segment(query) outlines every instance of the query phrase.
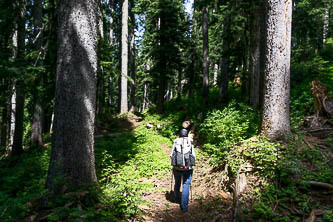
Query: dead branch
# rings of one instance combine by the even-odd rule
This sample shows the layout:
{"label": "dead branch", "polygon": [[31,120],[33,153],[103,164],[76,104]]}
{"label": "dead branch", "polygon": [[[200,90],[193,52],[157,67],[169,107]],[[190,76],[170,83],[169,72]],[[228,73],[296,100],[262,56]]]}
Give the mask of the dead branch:
{"label": "dead branch", "polygon": [[310,185],[319,187],[328,189],[333,190],[333,185],[331,184],[321,182],[315,181],[302,181],[305,183]]}
{"label": "dead branch", "polygon": [[111,134],[97,135],[94,136],[95,140],[97,138],[110,137],[119,136],[123,134],[124,133],[111,133]]}

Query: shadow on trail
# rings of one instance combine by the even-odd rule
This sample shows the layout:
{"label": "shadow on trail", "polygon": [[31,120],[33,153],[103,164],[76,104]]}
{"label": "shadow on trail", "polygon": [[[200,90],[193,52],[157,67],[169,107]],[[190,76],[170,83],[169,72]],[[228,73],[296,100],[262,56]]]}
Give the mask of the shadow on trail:
{"label": "shadow on trail", "polygon": [[138,146],[133,145],[136,143],[137,139],[134,134],[125,132],[124,133],[111,137],[106,137],[100,138],[95,140],[95,159],[96,173],[98,178],[105,176],[105,170],[109,170],[108,174],[109,173],[117,172],[120,168],[126,164],[126,162],[135,157],[135,154],[139,153]]}
{"label": "shadow on trail", "polygon": [[164,203],[164,206],[160,205],[160,209],[152,212],[149,216],[150,221],[164,221],[183,222],[210,221],[214,222],[223,221],[232,221],[232,215],[233,209],[231,200],[225,199],[218,197],[209,197],[206,199],[193,199],[189,204],[189,208],[188,212],[184,213],[180,210],[180,205],[176,203],[172,203],[169,198],[170,198],[173,192],[168,192],[165,194],[168,201],[167,203]]}

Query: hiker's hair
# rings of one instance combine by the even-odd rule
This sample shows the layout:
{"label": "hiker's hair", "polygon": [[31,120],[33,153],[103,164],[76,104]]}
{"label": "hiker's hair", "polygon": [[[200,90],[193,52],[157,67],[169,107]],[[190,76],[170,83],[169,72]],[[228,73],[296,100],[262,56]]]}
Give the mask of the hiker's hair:
{"label": "hiker's hair", "polygon": [[179,135],[181,137],[187,137],[188,135],[188,130],[183,128],[183,129],[180,130]]}

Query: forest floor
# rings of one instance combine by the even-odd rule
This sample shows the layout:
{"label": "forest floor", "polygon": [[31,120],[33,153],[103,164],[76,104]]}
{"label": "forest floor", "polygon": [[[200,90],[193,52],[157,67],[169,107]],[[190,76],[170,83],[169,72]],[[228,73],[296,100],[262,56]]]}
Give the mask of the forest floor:
{"label": "forest floor", "polygon": [[[192,221],[228,221],[232,220],[233,197],[231,193],[222,191],[216,184],[219,181],[215,174],[219,171],[209,165],[209,160],[202,155],[197,155],[197,165],[194,170],[191,185],[189,201],[189,211],[185,213],[182,212],[178,203],[172,203],[174,180],[171,170],[160,177],[153,177],[146,180],[154,185],[154,192],[145,192],[142,197],[145,203],[139,206],[143,213],[143,215],[133,220],[136,221],[171,221],[175,222]],[[120,121],[120,127],[125,131],[132,131],[139,125],[140,117],[131,114],[130,116]],[[160,143],[161,149],[165,149],[165,155],[168,157],[171,151],[171,147]]]}
{"label": "forest floor", "polygon": [[[189,211],[184,214],[181,210],[179,204],[172,202],[174,179],[170,170],[161,177],[153,177],[147,180],[153,184],[156,189],[152,192],[147,192],[143,194],[142,198],[146,203],[139,206],[143,214],[139,217],[134,219],[134,221],[172,221],[176,222],[185,221],[232,221],[235,211],[233,194],[232,190],[226,191],[221,183],[221,178],[223,175],[223,169],[218,169],[211,166],[208,158],[202,155],[198,155],[197,160],[197,165],[194,170],[191,186],[189,206]],[[318,137],[309,133],[303,139],[304,143],[297,148],[299,152],[303,152],[302,147],[306,147],[312,149],[318,149],[329,161],[333,161],[333,149],[327,147],[326,137]],[[247,175],[248,185],[240,198],[241,200],[243,209],[251,209],[253,203],[257,198],[253,191],[254,188],[261,187],[264,182],[260,177],[249,174]],[[320,216],[326,212],[319,209],[312,209],[311,214],[305,214],[300,212],[297,206],[291,201],[289,206],[284,206],[286,215],[292,213],[303,220],[308,219],[307,221],[322,221]],[[327,207],[327,209],[333,209],[333,200],[332,193],[328,192],[324,192],[319,187],[319,190],[315,187],[308,198],[308,202],[317,202],[322,205]],[[138,117],[131,117],[122,125],[125,129],[129,126],[128,130],[134,130],[138,123]],[[161,148],[165,150],[165,155],[169,156],[172,147],[160,143]],[[243,213],[237,217],[242,221],[255,221]],[[316,170],[313,164],[309,163],[302,164],[311,170]],[[280,208],[278,199],[275,208]]]}
{"label": "forest floor", "polygon": [[[197,160],[197,165],[194,169],[189,200],[189,211],[185,213],[182,212],[179,204],[172,202],[174,180],[171,171],[160,178],[153,177],[150,179],[156,188],[162,188],[160,189],[155,189],[157,192],[145,194],[142,198],[147,201],[151,204],[139,206],[143,212],[143,217],[144,221],[224,221],[228,221],[232,219],[232,213],[233,199],[230,193],[225,192],[219,189],[219,187],[215,187],[208,183],[207,176],[212,174],[213,169],[209,165],[208,160],[201,156]],[[161,147],[165,150],[165,155],[169,155],[171,151],[171,147],[168,147],[161,143]]]}

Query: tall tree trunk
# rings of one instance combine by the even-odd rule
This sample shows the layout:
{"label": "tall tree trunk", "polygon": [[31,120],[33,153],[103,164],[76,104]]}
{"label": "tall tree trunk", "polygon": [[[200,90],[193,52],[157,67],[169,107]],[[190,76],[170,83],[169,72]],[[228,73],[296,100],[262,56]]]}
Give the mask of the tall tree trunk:
{"label": "tall tree trunk", "polygon": [[189,72],[189,84],[188,82],[189,90],[189,97],[193,97],[195,92],[196,81],[197,71],[196,73],[197,59],[197,52],[196,47],[197,35],[196,31],[198,27],[197,16],[196,17],[197,5],[197,0],[194,0],[193,3],[193,12],[192,21],[193,25],[191,33],[191,38],[192,42],[191,46],[192,50],[191,57],[191,62]]}
{"label": "tall tree trunk", "polygon": [[121,102],[120,107],[120,113],[124,113],[128,112],[127,86],[128,84],[128,0],[123,0],[122,11],[122,44],[121,69],[121,85],[120,89],[121,93],[121,97],[120,102]]}
{"label": "tall tree trunk", "polygon": [[1,122],[1,130],[0,143],[0,147],[6,147],[7,143],[7,134],[8,118],[8,105],[6,101],[2,111]]}
{"label": "tall tree trunk", "polygon": [[263,94],[264,70],[265,60],[264,62],[265,56],[265,38],[266,40],[265,32],[266,28],[265,19],[265,8],[264,4],[259,6],[253,6],[257,9],[252,13],[252,21],[250,25],[250,53],[249,58],[250,56],[249,63],[249,103],[253,108],[258,109],[262,108],[263,100]]}
{"label": "tall tree trunk", "polygon": [[250,30],[250,46],[249,73],[249,105],[256,109],[259,108],[260,100],[259,95],[260,97],[260,58],[261,38],[260,40],[261,35],[260,34],[263,30],[260,29],[260,18],[261,20],[263,15],[260,14],[260,13],[258,9],[254,11],[254,12],[251,19]]}
{"label": "tall tree trunk", "polygon": [[134,6],[134,0],[131,0],[130,2],[131,8],[130,12],[131,24],[130,34],[131,38],[130,44],[129,63],[131,80],[130,85],[130,106],[129,111],[134,113],[136,104],[135,103],[135,90],[136,76],[135,57],[135,16],[133,10]]}
{"label": "tall tree trunk", "polygon": [[286,139],[291,133],[290,129],[289,108],[290,86],[290,67],[291,31],[292,9],[292,0],[267,0],[267,30],[265,68],[264,72],[265,72],[264,100],[261,127],[261,134],[273,139]]}
{"label": "tall tree trunk", "polygon": [[209,83],[209,54],[208,35],[208,6],[203,6],[202,13],[202,24],[203,44],[203,100],[206,105],[208,103]]}
{"label": "tall tree trunk", "polygon": [[35,47],[36,50],[40,50],[42,48],[43,40],[43,23],[42,25],[43,19],[43,3],[42,5],[43,0],[34,0],[33,11],[34,29]]}
{"label": "tall tree trunk", "polygon": [[[104,83],[104,70],[101,64],[100,63],[100,59],[98,59],[97,81],[97,87],[96,106],[96,116],[98,116],[103,113],[104,104],[105,102]],[[98,0],[98,34],[99,46],[103,45],[104,39],[104,25],[103,6],[103,2],[102,0]],[[100,47],[98,47],[99,51]]]}
{"label": "tall tree trunk", "polygon": [[16,104],[15,117],[14,132],[12,150],[12,154],[14,155],[18,155],[22,153],[23,151],[23,133],[24,129],[23,125],[24,111],[24,103],[25,101],[23,89],[23,82],[21,81],[17,81],[16,86]]}
{"label": "tall tree trunk", "polygon": [[[228,73],[229,59],[228,55],[224,54],[222,57],[221,62],[221,69],[220,67],[221,73],[221,82],[219,90],[219,95],[218,97],[219,103],[223,103],[227,102],[228,98],[228,84],[229,80]],[[226,51],[228,50],[224,50],[222,51]],[[226,44],[225,42],[224,44]]]}
{"label": "tall tree trunk", "polygon": [[178,73],[177,88],[177,99],[181,99],[182,95],[182,68],[180,67],[177,69],[179,70]]}
{"label": "tall tree trunk", "polygon": [[[13,142],[12,149],[12,154],[17,155],[23,152],[23,135],[24,105],[25,100],[24,93],[24,87],[23,80],[17,80],[16,83],[16,104],[14,132]],[[16,60],[22,63],[24,60],[25,37],[25,22],[26,4],[26,0],[21,0],[19,4],[19,16],[17,28],[18,28],[17,35],[17,55]]]}
{"label": "tall tree trunk", "polygon": [[[31,127],[31,145],[34,147],[41,148],[43,145],[42,139],[43,113],[43,109],[41,105],[40,97],[39,95],[38,88],[37,86],[33,93],[34,100],[34,104],[33,117]],[[34,35],[36,40],[35,43],[35,49],[41,52],[43,40],[42,25],[43,11],[43,7],[42,0],[35,0],[34,3],[33,9],[34,23]],[[40,77],[39,79],[37,76],[35,85],[39,86],[40,84]]]}
{"label": "tall tree trunk", "polygon": [[[221,74],[221,80],[219,90],[219,94],[218,99],[219,103],[223,103],[227,102],[228,98],[228,90],[229,78],[228,74],[229,60],[229,46],[228,39],[226,36],[223,40],[222,47],[222,55],[220,68]],[[227,15],[226,21],[224,25],[224,31],[225,33],[229,33],[230,31],[230,25],[231,15]]]}
{"label": "tall tree trunk", "polygon": [[41,105],[39,96],[35,96],[34,108],[32,125],[31,126],[31,144],[33,147],[37,147],[39,149],[43,147],[42,135],[43,117],[43,110]]}
{"label": "tall tree trunk", "polygon": [[108,105],[111,106],[112,104],[112,79],[111,75],[108,79]]}
{"label": "tall tree trunk", "polygon": [[12,151],[13,144],[14,138],[15,125],[16,107],[16,89],[15,84],[13,84],[11,92],[10,110],[10,118],[9,129],[8,146],[8,153],[11,153]]}
{"label": "tall tree trunk", "polygon": [[214,71],[213,82],[213,86],[216,87],[217,85],[217,78],[219,69],[219,65],[218,64],[214,64]]}
{"label": "tall tree trunk", "polygon": [[144,91],[143,98],[142,111],[148,107],[148,83],[144,83]]}
{"label": "tall tree trunk", "polygon": [[323,43],[325,43],[327,39],[328,32],[329,26],[329,5],[328,0],[326,0],[324,3],[324,10],[323,27]]}
{"label": "tall tree trunk", "polygon": [[[114,31],[113,26],[114,20],[111,14],[110,19],[110,23],[109,38],[109,42],[111,46],[114,44]],[[110,12],[112,15],[113,9],[114,5],[113,7],[114,2],[115,1],[111,0],[109,2],[109,9],[112,11]]]}
{"label": "tall tree trunk", "polygon": [[[72,187],[97,182],[95,169],[94,146],[94,129],[96,97],[97,48],[97,7],[96,2],[87,0],[68,1],[64,0],[58,1],[58,36],[57,69],[55,99],[54,116],[54,121],[51,156],[46,186],[53,193],[58,193],[65,192]],[[63,179],[63,183],[59,183],[59,179]]]}
{"label": "tall tree trunk", "polygon": [[265,62],[266,54],[266,44],[267,34],[266,36],[267,30],[266,22],[267,18],[267,4],[263,3],[262,2],[261,8],[261,12],[262,16],[259,23],[260,29],[260,50],[259,65],[260,69],[259,86],[259,109],[261,110],[263,109],[264,99],[264,88],[265,70],[265,66],[266,60]]}

